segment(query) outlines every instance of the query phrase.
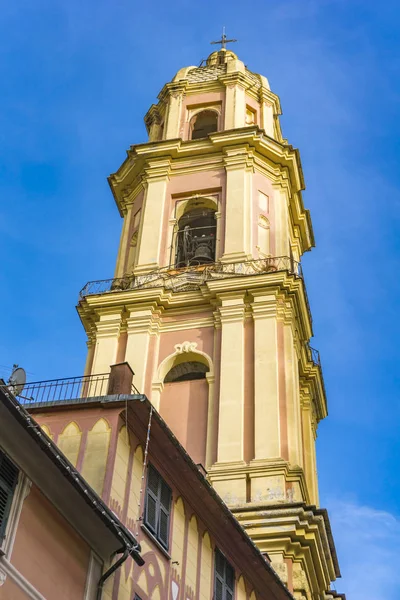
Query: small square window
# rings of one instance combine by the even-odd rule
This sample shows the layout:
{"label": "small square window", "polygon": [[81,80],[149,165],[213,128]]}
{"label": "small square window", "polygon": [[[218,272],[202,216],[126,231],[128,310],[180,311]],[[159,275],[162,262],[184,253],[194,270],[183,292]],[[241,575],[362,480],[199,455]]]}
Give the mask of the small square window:
{"label": "small square window", "polygon": [[246,125],[248,126],[257,124],[256,123],[256,113],[253,109],[248,106],[246,106]]}

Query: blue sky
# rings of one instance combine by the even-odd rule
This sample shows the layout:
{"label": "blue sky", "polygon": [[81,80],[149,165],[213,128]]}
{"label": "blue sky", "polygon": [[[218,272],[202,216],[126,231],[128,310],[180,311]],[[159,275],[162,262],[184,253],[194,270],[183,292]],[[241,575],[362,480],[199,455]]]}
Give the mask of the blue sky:
{"label": "blue sky", "polygon": [[394,0],[378,3],[367,0],[295,0],[240,2],[184,1],[141,3],[124,0],[105,1],[15,0],[2,6],[0,21],[0,214],[2,335],[0,341],[0,375],[6,376],[13,361],[25,366],[31,380],[82,374],[85,356],[85,339],[75,308],[78,292],[87,281],[112,277],[121,223],[105,177],[119,167],[130,144],[146,140],[142,117],[165,82],[183,65],[197,64],[213,50],[209,43],[226,26],[228,34],[239,39],[234,49],[252,70],[266,75],[283,105],[283,134],[300,149],[307,188],[304,194],[305,205],[311,210],[317,246],[303,261],[314,320],[315,339],[311,343],[321,351],[331,415],[319,426],[318,449],[321,504],[329,508],[343,575],[336,585],[351,600],[363,599],[366,591],[376,600],[398,600],[397,559],[400,548],[400,482],[398,473],[400,329],[399,310],[400,121],[399,116],[400,85],[399,4]]}

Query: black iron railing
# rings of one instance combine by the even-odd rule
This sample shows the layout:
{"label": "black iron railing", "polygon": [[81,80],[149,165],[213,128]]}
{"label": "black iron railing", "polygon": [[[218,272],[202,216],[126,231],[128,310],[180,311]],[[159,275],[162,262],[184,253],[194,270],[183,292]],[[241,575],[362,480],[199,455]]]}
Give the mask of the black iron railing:
{"label": "black iron railing", "polygon": [[162,286],[173,291],[180,291],[195,288],[211,280],[247,276],[262,275],[282,271],[286,271],[298,277],[303,277],[300,263],[287,256],[263,258],[262,259],[231,263],[224,263],[220,262],[177,268],[173,266],[164,267],[143,275],[134,275],[113,279],[95,281],[87,283],[80,292],[80,299],[92,295],[145,288],[154,288]]}
{"label": "black iron railing", "polygon": [[321,366],[320,354],[319,351],[313,348],[307,342],[307,350],[309,357],[309,359],[315,364],[313,365]]}
{"label": "black iron railing", "polygon": [[[110,394],[110,373],[105,373],[95,375],[56,379],[27,383],[21,391],[12,389],[12,385],[8,388],[17,398],[20,403],[26,406],[32,406],[65,403],[78,403],[87,400],[106,396]],[[131,395],[140,394],[133,384],[131,386]]]}

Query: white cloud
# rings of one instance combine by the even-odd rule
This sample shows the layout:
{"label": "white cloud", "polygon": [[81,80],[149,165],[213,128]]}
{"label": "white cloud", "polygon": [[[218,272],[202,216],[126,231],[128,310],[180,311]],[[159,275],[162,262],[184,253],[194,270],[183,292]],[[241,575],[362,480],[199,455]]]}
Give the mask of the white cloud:
{"label": "white cloud", "polygon": [[330,518],[341,570],[343,577],[336,582],[337,591],[344,592],[349,600],[363,600],[367,597],[376,600],[399,600],[400,596],[399,573],[400,539],[400,521],[397,517],[390,513],[370,507],[340,500],[331,500],[327,503],[330,507]]}

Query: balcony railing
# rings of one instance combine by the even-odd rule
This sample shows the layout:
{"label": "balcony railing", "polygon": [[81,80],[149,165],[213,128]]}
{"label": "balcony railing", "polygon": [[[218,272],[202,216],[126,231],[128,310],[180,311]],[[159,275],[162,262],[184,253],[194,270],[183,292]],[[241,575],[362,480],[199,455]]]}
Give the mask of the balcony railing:
{"label": "balcony railing", "polygon": [[320,355],[319,351],[313,348],[308,344],[307,345],[307,349],[309,357],[310,360],[316,365],[321,367],[321,364]]}
{"label": "balcony railing", "polygon": [[231,263],[224,263],[220,262],[179,268],[172,266],[164,267],[143,275],[134,275],[113,279],[95,281],[87,283],[80,292],[80,299],[90,295],[94,295],[146,288],[164,287],[176,292],[199,288],[204,283],[211,280],[247,276],[261,275],[282,271],[286,271],[298,277],[303,277],[300,263],[287,256],[263,258],[262,259]]}
{"label": "balcony railing", "polygon": [[[110,373],[99,374],[60,379],[56,379],[27,383],[22,390],[13,389],[11,385],[8,389],[18,398],[20,404],[30,407],[64,403],[66,404],[75,403],[81,403],[88,400],[106,396],[122,392],[115,385],[115,379],[112,378]],[[124,391],[134,395],[139,395],[139,392],[133,384],[129,382],[129,387]]]}

